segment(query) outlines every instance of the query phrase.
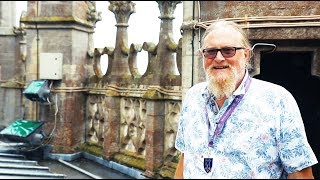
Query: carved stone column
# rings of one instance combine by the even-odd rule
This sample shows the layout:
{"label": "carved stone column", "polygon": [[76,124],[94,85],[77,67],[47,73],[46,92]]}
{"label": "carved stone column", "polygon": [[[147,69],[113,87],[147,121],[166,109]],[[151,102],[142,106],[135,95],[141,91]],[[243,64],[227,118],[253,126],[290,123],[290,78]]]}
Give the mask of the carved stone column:
{"label": "carved stone column", "polygon": [[[176,72],[177,64],[175,54],[179,46],[174,41],[172,35],[172,28],[174,16],[173,15],[177,4],[182,2],[180,1],[157,1],[159,7],[161,20],[160,29],[159,42],[156,48],[156,58],[151,63],[146,72],[142,77],[142,84],[154,85],[144,94],[144,97],[148,99],[147,103],[146,140],[146,175],[152,177],[157,170],[164,162],[164,149],[165,107],[166,99],[164,93],[165,89],[181,85],[181,80],[180,75]],[[150,49],[154,52],[153,48]],[[148,47],[148,44],[144,45]]]}
{"label": "carved stone column", "polygon": [[117,31],[115,48],[109,56],[109,62],[108,69],[106,74],[103,78],[103,83],[109,86],[106,91],[106,100],[108,115],[108,119],[106,122],[106,130],[104,136],[104,141],[103,145],[104,153],[107,158],[112,158],[115,153],[119,152],[120,148],[120,126],[121,120],[120,113],[121,115],[120,106],[120,100],[121,96],[117,90],[118,88],[129,85],[133,82],[133,75],[131,74],[128,61],[129,61],[128,35],[127,31],[128,25],[128,21],[131,14],[135,12],[135,3],[128,1],[110,1],[109,10],[115,14]]}
{"label": "carved stone column", "polygon": [[108,69],[110,68],[109,73],[104,79],[107,83],[119,86],[124,86],[132,82],[133,78],[129,68],[128,59],[129,55],[128,38],[128,34],[127,30],[128,26],[128,21],[131,14],[135,12],[135,3],[128,1],[110,1],[109,10],[115,14],[117,31],[116,38],[116,42],[113,56],[112,60],[111,65]]}
{"label": "carved stone column", "polygon": [[181,3],[181,1],[157,1],[160,12],[160,19],[161,19],[159,40],[157,61],[161,70],[160,71],[156,71],[159,76],[160,74],[160,86],[181,86],[181,79],[179,75],[175,72],[177,65],[175,53],[178,47],[176,42],[174,42],[173,35],[173,25],[174,13],[177,4]]}
{"label": "carved stone column", "polygon": [[173,36],[172,38],[173,32],[173,28],[172,28],[174,16],[174,11],[177,4],[181,3],[181,1],[157,1],[160,12],[160,16],[161,22],[160,27],[159,42],[156,48],[156,52],[157,56],[155,60],[150,63],[151,67],[147,69],[146,73],[142,77],[142,84],[146,84],[164,86],[177,86],[181,85],[181,78],[177,71],[175,72],[177,66],[176,59],[174,54],[176,51],[178,46],[174,41]]}

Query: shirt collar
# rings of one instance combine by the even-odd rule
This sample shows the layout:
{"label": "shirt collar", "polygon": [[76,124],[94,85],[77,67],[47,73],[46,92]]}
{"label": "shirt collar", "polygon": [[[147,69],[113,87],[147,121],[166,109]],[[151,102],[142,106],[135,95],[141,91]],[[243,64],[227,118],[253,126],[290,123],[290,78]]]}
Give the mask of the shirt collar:
{"label": "shirt collar", "polygon": [[243,94],[245,94],[245,83],[247,79],[248,77],[249,79],[249,75],[248,70],[246,70],[245,75],[241,83],[237,89],[233,92],[234,97],[235,96]]}

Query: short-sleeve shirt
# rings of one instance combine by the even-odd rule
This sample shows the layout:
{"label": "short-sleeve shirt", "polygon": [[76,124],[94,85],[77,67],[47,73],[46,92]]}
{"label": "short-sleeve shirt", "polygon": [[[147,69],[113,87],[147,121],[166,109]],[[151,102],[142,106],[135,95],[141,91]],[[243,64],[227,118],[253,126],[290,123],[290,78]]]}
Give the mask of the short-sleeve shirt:
{"label": "short-sleeve shirt", "polygon": [[[176,149],[184,154],[184,168],[183,172],[184,178],[226,178],[230,179],[239,178],[243,179],[246,178],[287,178],[288,173],[296,172],[317,163],[316,157],[307,140],[303,121],[297,104],[291,93],[281,86],[268,82],[253,78],[247,91],[245,91],[244,84],[245,80],[250,77],[247,72],[242,82],[230,98],[229,97],[220,109],[215,106],[215,101],[213,96],[208,90],[206,82],[199,83],[190,88],[187,92],[183,102],[181,113],[175,144]],[[243,94],[245,95],[227,120],[221,133],[215,140],[213,148],[208,146],[209,140],[212,135],[219,120],[236,95]],[[205,170],[205,166],[208,166],[208,161],[204,159],[209,159],[209,169]]]}

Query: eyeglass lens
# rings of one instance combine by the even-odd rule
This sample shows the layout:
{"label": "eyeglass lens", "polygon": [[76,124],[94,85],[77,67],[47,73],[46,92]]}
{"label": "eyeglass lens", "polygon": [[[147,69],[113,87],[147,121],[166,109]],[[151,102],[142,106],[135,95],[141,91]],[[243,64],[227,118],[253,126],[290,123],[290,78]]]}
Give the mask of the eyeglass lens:
{"label": "eyeglass lens", "polygon": [[234,56],[236,52],[237,49],[243,49],[241,48],[231,47],[227,47],[225,48],[218,49],[212,48],[205,49],[204,48],[203,53],[206,58],[214,59],[216,56],[218,52],[219,50],[224,58],[229,58]]}

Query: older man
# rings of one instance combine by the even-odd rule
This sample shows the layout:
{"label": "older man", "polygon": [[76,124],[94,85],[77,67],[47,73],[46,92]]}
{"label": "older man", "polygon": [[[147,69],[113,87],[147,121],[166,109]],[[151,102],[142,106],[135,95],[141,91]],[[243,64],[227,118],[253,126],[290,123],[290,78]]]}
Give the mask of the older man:
{"label": "older man", "polygon": [[234,22],[219,20],[208,27],[203,37],[203,46],[200,51],[203,58],[203,64],[207,81],[195,85],[188,90],[183,103],[176,140],[175,147],[182,153],[176,169],[175,178],[226,178],[230,179],[267,178],[313,178],[311,166],[318,162],[307,140],[303,122],[297,103],[289,91],[278,85],[250,77],[247,68],[247,63],[250,58],[251,48],[248,38],[244,31]]}

